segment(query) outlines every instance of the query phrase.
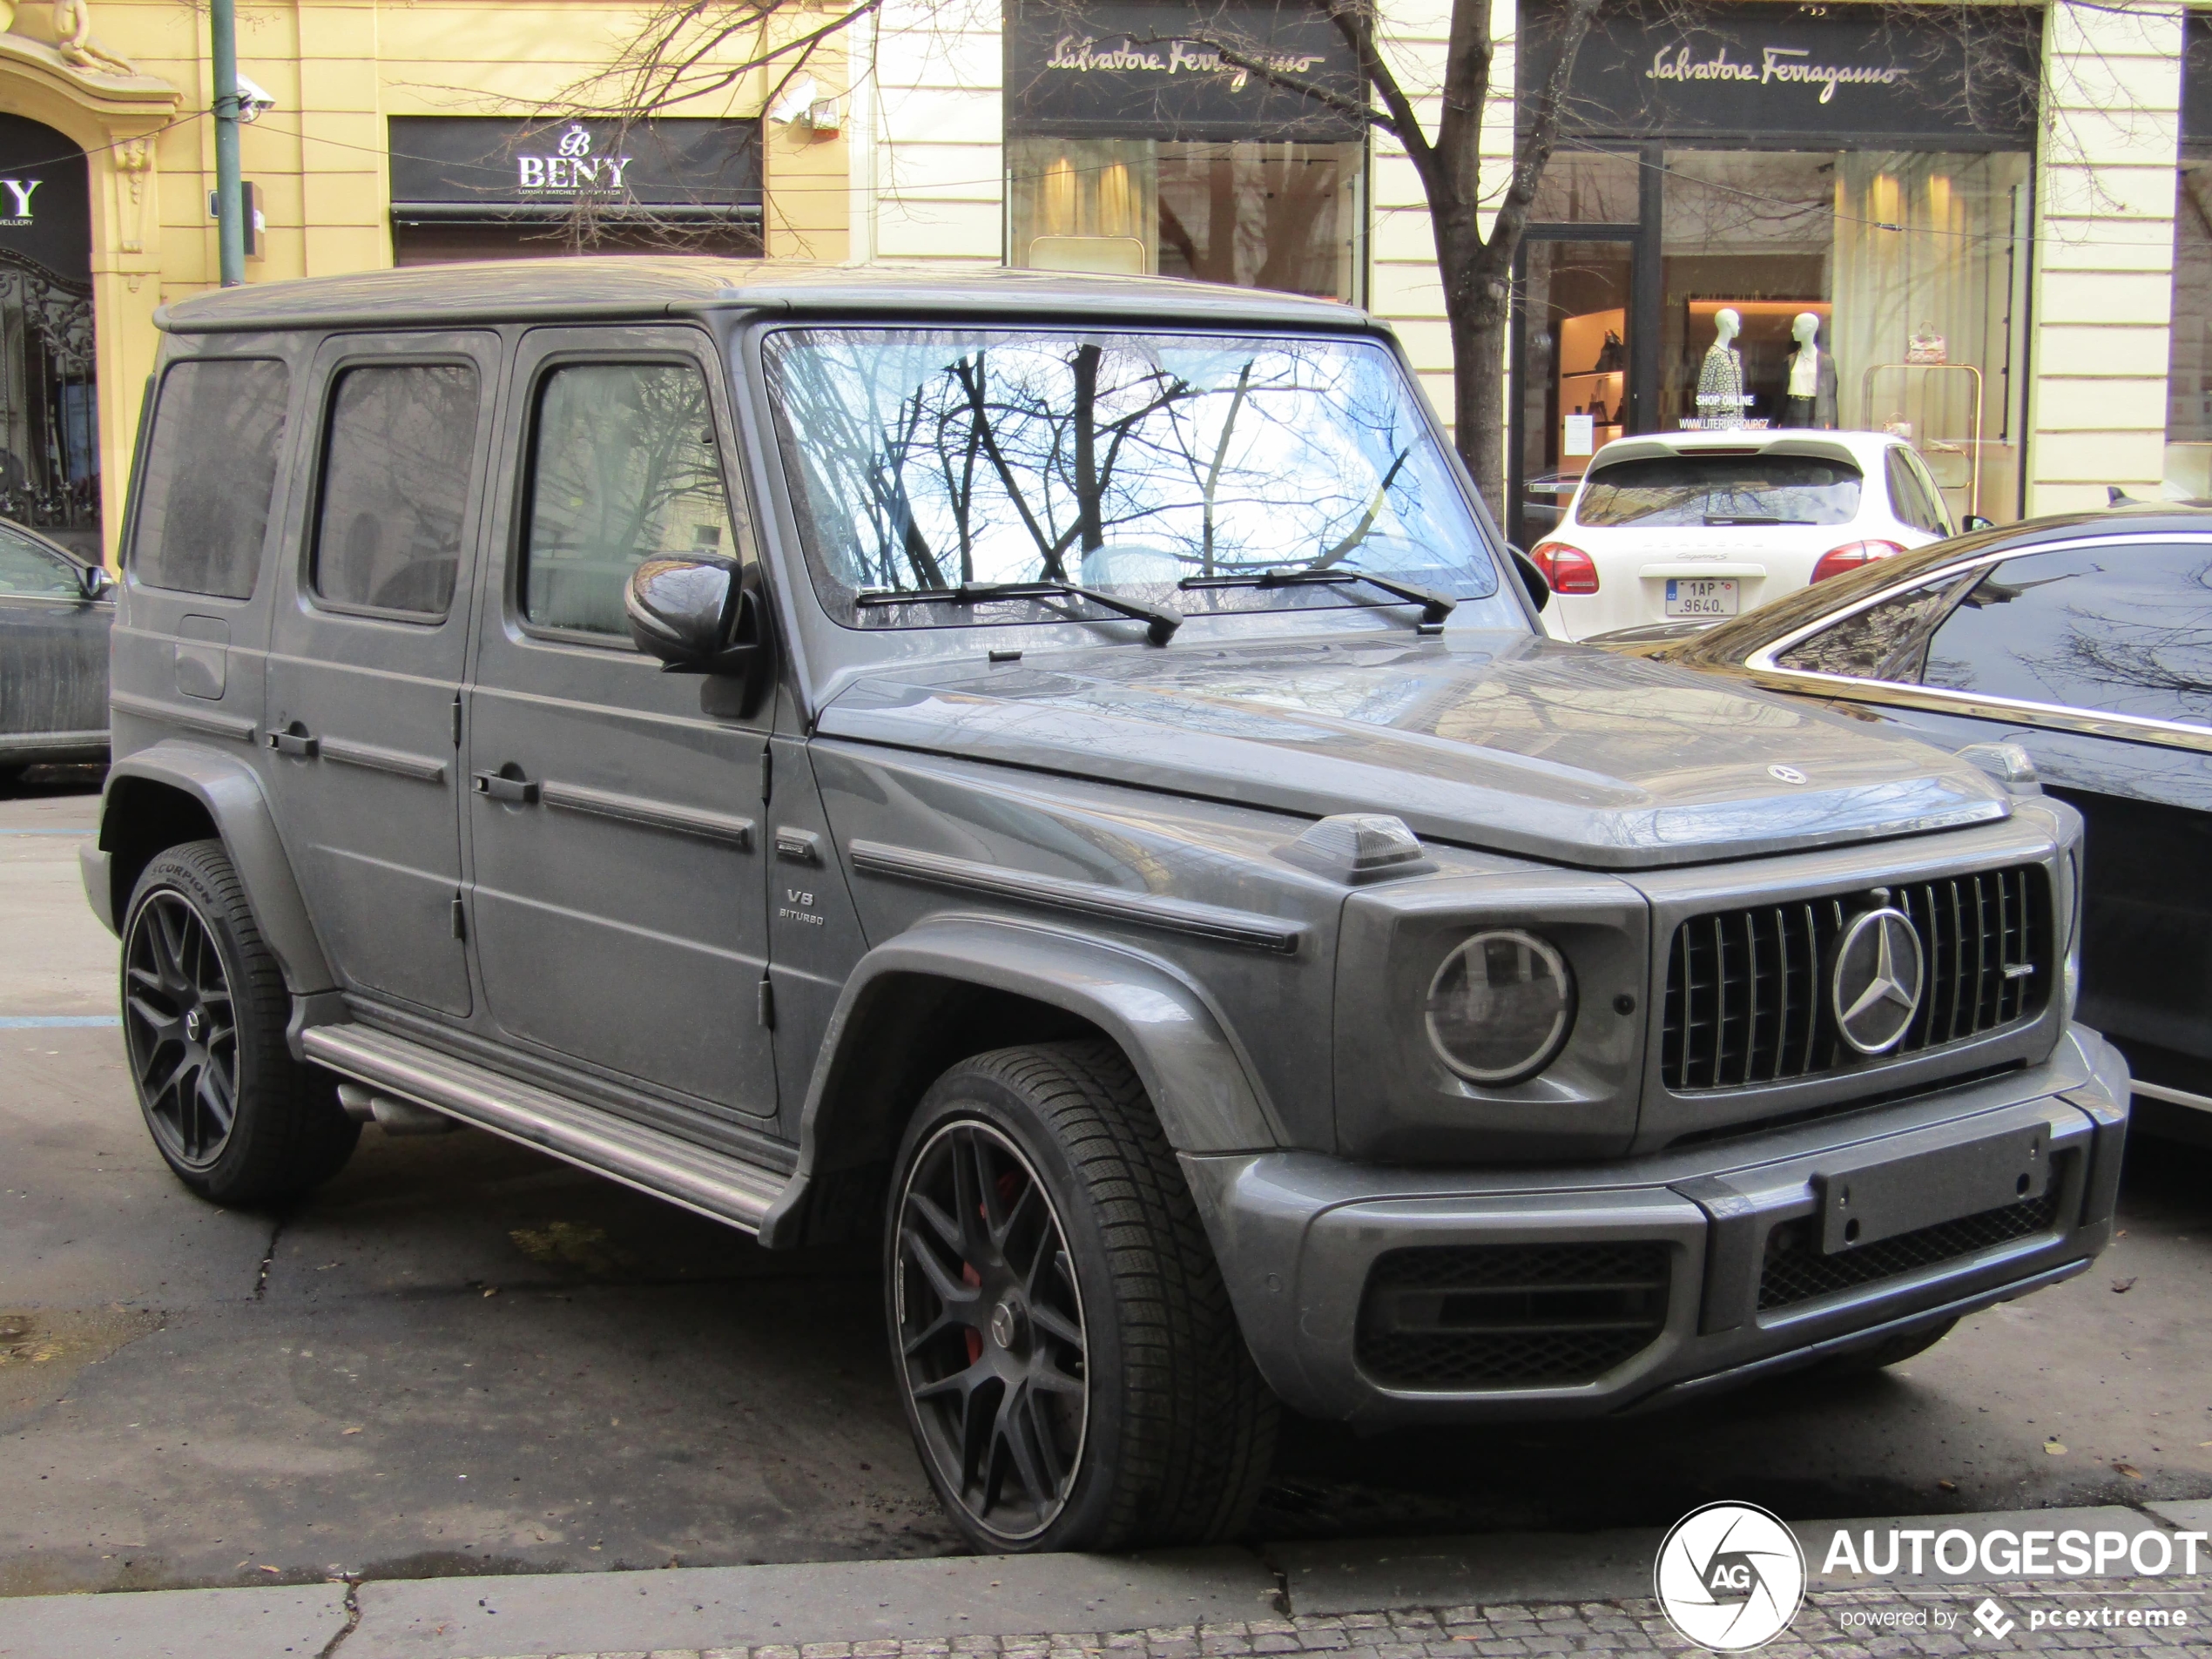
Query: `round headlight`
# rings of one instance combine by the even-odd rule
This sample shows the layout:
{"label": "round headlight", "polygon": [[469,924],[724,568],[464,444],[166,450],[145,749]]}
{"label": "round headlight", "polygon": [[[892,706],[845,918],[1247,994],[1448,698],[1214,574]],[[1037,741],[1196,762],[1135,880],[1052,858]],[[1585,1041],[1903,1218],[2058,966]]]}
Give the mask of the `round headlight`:
{"label": "round headlight", "polygon": [[1525,931],[1500,929],[1472,935],[1445,958],[1432,981],[1426,1005],[1426,1028],[1437,1055],[1454,1073],[1474,1083],[1494,1086],[1519,1082],[1540,1072],[1555,1057],[1571,1028],[1576,1008],[1573,975],[1562,954],[1548,942]]}

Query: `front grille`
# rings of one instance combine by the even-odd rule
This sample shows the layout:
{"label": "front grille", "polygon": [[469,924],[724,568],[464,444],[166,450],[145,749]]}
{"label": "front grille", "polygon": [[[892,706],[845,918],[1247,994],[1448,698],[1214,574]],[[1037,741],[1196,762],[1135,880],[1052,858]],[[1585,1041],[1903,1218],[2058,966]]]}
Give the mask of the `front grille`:
{"label": "front grille", "polygon": [[1364,1370],[1382,1386],[1421,1391],[1568,1386],[1593,1379],[1649,1345],[1664,1326],[1670,1281],[1671,1250],[1661,1241],[1626,1243],[1414,1247],[1393,1251],[1379,1258],[1370,1273],[1359,1322],[1356,1354]]}
{"label": "front grille", "polygon": [[2063,1161],[2053,1170],[2051,1185],[2043,1196],[1937,1224],[1831,1256],[1819,1255],[1810,1219],[1784,1223],[1770,1232],[1757,1301],[1760,1312],[1784,1308],[1974,1254],[1979,1251],[2052,1231],[2067,1165]]}
{"label": "front grille", "polygon": [[1903,1040],[1885,1061],[1981,1035],[2040,1009],[2053,978],[2047,873],[2038,865],[1777,905],[1710,913],[1682,922],[1670,942],[1662,1028],[1662,1081],[1677,1093],[1765,1084],[1816,1076],[1861,1058],[1842,1042],[1828,1009],[1825,981],[1831,948],[1852,917],[1887,901],[1907,914],[1922,941],[1926,972],[1921,1006]]}

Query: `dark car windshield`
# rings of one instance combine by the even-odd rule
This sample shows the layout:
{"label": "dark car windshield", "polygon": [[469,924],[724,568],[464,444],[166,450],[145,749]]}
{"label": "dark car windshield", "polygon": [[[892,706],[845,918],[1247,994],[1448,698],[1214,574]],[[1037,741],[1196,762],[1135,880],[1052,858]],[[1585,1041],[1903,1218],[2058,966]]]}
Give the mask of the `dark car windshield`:
{"label": "dark car windshield", "polygon": [[1863,482],[1859,470],[1838,460],[1786,455],[1726,455],[1691,453],[1620,461],[1592,474],[1573,513],[1577,524],[1596,527],[1633,524],[1658,528],[1737,523],[1835,525],[1847,523],[1858,514]]}
{"label": "dark car windshield", "polygon": [[1365,583],[1185,587],[1184,582],[1287,570],[1387,574],[1469,603],[1484,626],[1525,627],[1521,612],[1499,592],[1498,573],[1451,467],[1395,358],[1374,341],[1345,339],[886,327],[780,328],[765,341],[765,375],[813,580],[833,617],[860,627],[1054,620],[1093,610],[1082,600],[1026,597],[984,607],[882,604],[879,596],[1006,583],[1066,582],[1199,614],[1392,602]]}

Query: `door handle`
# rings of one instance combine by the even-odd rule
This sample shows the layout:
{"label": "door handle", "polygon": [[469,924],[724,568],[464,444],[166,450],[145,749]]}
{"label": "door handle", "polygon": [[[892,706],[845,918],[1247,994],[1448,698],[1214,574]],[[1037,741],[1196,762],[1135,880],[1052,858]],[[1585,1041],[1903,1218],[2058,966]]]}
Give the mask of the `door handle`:
{"label": "door handle", "polygon": [[474,773],[475,792],[492,799],[519,804],[536,804],[539,798],[540,786],[537,782],[498,772]]}
{"label": "door handle", "polygon": [[266,737],[267,746],[283,755],[302,758],[314,758],[319,752],[319,741],[303,730],[283,730],[270,732]]}

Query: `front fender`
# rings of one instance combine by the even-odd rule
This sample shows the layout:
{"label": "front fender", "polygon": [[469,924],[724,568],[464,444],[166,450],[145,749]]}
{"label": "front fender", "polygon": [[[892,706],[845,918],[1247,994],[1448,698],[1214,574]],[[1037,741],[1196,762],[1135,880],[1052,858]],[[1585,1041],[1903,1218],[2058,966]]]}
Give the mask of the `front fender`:
{"label": "front fender", "polygon": [[1096,1026],[1120,1046],[1148,1092],[1171,1146],[1186,1154],[1251,1151],[1280,1147],[1286,1140],[1244,1057],[1202,992],[1169,966],[1142,954],[1084,935],[1045,927],[974,917],[932,918],[867,954],[847,981],[825,1035],[800,1119],[798,1172],[764,1222],[760,1242],[773,1248],[799,1242],[809,1192],[823,1175],[880,1157],[898,1131],[865,1084],[880,1071],[883,1056],[867,1052],[875,1035],[871,1013],[905,981],[956,984],[1013,994],[1063,1010]]}
{"label": "front fender", "polygon": [[[297,997],[330,990],[337,985],[313,925],[260,779],[244,759],[179,738],[168,738],[114,763],[105,786],[98,846],[109,856],[132,850],[133,832],[129,799],[135,785],[174,790],[192,798],[206,812],[245,887],[247,900],[262,935],[279,961],[290,992]],[[118,923],[130,895],[120,893],[111,899]]]}

